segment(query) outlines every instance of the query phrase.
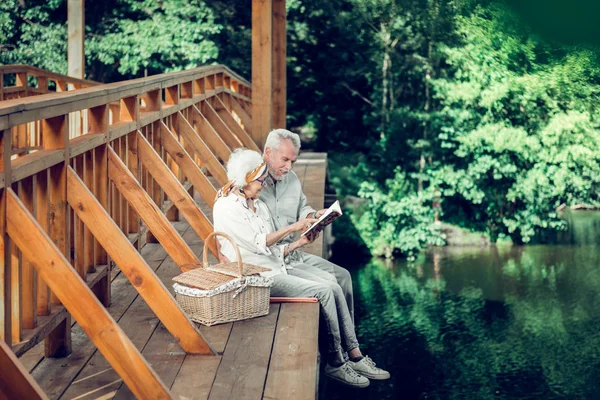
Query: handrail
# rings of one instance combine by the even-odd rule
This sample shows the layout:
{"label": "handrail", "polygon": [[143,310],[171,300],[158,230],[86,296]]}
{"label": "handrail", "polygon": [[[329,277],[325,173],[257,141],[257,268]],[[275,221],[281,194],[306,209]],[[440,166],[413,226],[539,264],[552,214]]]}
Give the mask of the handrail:
{"label": "handrail", "polygon": [[73,84],[78,84],[86,86],[95,86],[103,84],[94,80],[81,79],[53,72],[32,66],[23,64],[12,64],[10,65],[6,65],[0,66],[0,74],[11,74],[26,73],[33,76],[41,77],[45,77],[53,80],[62,81]]}
{"label": "handrail", "polygon": [[[42,118],[50,118],[67,113],[97,106],[128,97],[139,95],[152,90],[163,89],[194,80],[217,74],[223,74],[232,80],[231,90],[249,100],[251,92],[250,83],[225,66],[221,65],[206,66],[180,72],[163,74],[121,82],[100,85],[69,92],[43,94],[34,98],[14,99],[0,102],[0,130],[11,128],[18,125],[38,120],[41,116],[35,112],[53,107],[53,112],[45,112]],[[207,90],[214,90],[216,86],[213,82],[213,87]]]}

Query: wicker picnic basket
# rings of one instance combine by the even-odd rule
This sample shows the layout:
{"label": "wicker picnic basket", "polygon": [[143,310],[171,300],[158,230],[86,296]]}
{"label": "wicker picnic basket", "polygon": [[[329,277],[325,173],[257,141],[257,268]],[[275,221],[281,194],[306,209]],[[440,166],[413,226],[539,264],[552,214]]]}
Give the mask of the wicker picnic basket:
{"label": "wicker picnic basket", "polygon": [[[205,239],[203,255],[203,266],[184,273],[174,278],[174,287],[178,303],[192,320],[208,326],[266,315],[269,311],[270,288],[273,282],[272,278],[260,277],[259,273],[270,269],[254,265],[243,263],[241,257],[238,246],[232,238],[222,232],[213,232]],[[207,242],[215,236],[221,236],[230,241],[236,252],[238,262],[225,263],[209,266]]]}

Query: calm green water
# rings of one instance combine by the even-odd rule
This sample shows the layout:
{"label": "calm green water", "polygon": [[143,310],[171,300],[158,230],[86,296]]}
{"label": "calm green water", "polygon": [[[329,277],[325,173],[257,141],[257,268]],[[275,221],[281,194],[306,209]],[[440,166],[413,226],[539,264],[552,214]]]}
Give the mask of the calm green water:
{"label": "calm green water", "polygon": [[545,240],[548,244],[506,248],[439,248],[425,255],[413,265],[402,261],[390,266],[378,259],[354,268],[345,263],[352,271],[357,302],[357,329],[363,350],[392,373],[392,380],[373,383],[365,390],[352,390],[323,378],[320,398],[331,399],[363,398],[368,399],[600,399],[600,212],[577,212],[570,216],[570,230]]}

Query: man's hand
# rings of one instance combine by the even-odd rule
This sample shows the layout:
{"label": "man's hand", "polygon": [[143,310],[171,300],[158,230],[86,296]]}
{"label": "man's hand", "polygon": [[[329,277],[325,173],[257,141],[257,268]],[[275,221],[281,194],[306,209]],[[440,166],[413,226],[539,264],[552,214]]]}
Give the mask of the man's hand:
{"label": "man's hand", "polygon": [[318,219],[319,218],[328,210],[326,209],[323,209],[319,210],[314,213],[314,217]]}

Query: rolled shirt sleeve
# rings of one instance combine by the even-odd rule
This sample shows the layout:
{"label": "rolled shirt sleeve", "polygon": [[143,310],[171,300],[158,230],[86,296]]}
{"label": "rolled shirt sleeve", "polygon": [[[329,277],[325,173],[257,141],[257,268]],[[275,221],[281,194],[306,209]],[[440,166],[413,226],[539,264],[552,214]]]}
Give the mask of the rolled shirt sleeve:
{"label": "rolled shirt sleeve", "polygon": [[309,205],[308,204],[307,198],[301,189],[300,190],[299,197],[298,220],[306,218],[309,214],[314,213],[316,210]]}

